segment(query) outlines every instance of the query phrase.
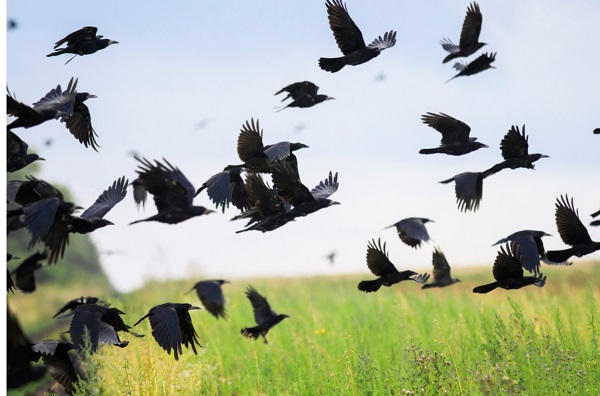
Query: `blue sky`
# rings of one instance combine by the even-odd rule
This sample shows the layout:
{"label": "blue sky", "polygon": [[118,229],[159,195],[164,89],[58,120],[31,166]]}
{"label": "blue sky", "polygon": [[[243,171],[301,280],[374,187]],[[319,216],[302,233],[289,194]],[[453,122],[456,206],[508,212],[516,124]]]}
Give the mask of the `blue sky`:
{"label": "blue sky", "polygon": [[[235,210],[193,219],[177,225],[127,223],[156,213],[152,201],[139,213],[130,194],[106,216],[117,225],[96,231],[92,236],[101,252],[115,251],[121,254],[102,254],[102,264],[115,285],[123,291],[138,287],[148,278],[279,276],[364,272],[367,241],[381,237],[398,269],[430,270],[433,244],[416,251],[401,243],[393,230],[383,228],[405,217],[425,217],[435,220],[428,230],[459,275],[461,265],[492,264],[498,249],[491,244],[520,229],[541,229],[553,235],[544,239],[547,250],[563,248],[554,223],[554,202],[561,193],[572,195],[585,225],[591,220],[589,214],[600,209],[599,162],[600,137],[591,132],[600,126],[598,99],[600,54],[595,50],[600,32],[600,4],[596,1],[479,1],[484,20],[480,40],[489,44],[469,61],[484,52],[498,52],[494,69],[443,84],[456,73],[449,64],[441,64],[445,54],[438,41],[446,36],[457,43],[468,2],[347,1],[347,8],[367,42],[391,29],[397,30],[397,44],[368,63],[332,74],[319,70],[317,58],[341,55],[328,25],[324,1],[268,1],[104,2],[93,7],[74,1],[17,1],[7,3],[7,17],[17,20],[18,28],[7,33],[7,85],[20,101],[31,104],[59,83],[64,87],[72,76],[79,77],[78,89],[99,96],[87,102],[100,146],[98,153],[79,144],[57,120],[16,133],[45,158],[41,178],[71,187],[77,204],[87,208],[120,175],[134,180],[137,162],[128,154],[133,150],[151,160],[164,158],[181,169],[196,187],[227,165],[237,163],[236,138],[243,123],[250,118],[259,118],[266,143],[297,140],[311,147],[297,153],[302,181],[311,189],[331,171],[339,171],[340,189],[331,197],[342,204],[323,210],[272,232],[234,234],[245,224],[229,221]],[[536,170],[508,170],[486,179],[479,212],[464,214],[456,208],[453,186],[437,183],[463,171],[481,171],[500,161],[499,142],[511,126],[526,124],[531,151],[551,156],[536,163]],[[419,155],[419,149],[438,146],[440,135],[419,120],[425,112],[445,112],[471,125],[472,134],[491,147],[460,157]],[[66,57],[46,57],[55,42],[76,29],[97,25],[99,33],[120,43],[90,56],[78,57],[65,66]],[[316,83],[322,93],[337,98],[312,108],[275,111],[282,97],[272,95],[284,86],[303,79]],[[325,257],[331,251],[338,252],[335,266],[329,266]],[[204,193],[194,203],[213,208]],[[593,239],[600,239],[599,228],[588,227]],[[51,137],[53,145],[43,145]]]}

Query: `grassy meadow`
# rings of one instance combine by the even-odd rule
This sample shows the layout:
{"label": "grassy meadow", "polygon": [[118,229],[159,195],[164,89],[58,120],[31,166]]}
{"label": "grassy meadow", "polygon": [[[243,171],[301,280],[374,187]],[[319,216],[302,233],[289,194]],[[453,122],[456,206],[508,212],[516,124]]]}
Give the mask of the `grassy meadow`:
{"label": "grassy meadow", "polygon": [[[204,310],[190,312],[202,347],[196,356],[185,347],[178,363],[154,342],[147,319],[133,330],[147,335],[142,340],[126,334],[121,337],[131,342],[126,348],[105,347],[82,364],[88,380],[81,383],[80,394],[119,395],[340,395],[467,394],[471,395],[524,394],[531,395],[600,394],[600,348],[599,344],[600,262],[557,268],[542,267],[548,278],[545,288],[528,287],[515,291],[496,290],[486,295],[476,295],[471,291],[474,286],[492,281],[490,269],[454,270],[462,282],[448,288],[423,290],[414,282],[405,282],[369,295],[356,290],[357,282],[371,275],[237,281],[223,286],[227,300],[228,321],[217,320]],[[126,312],[125,323],[133,324],[153,306],[168,301],[201,304],[195,294],[186,295],[194,280],[148,284],[141,290],[109,300],[112,305]],[[291,316],[270,331],[267,344],[241,337],[240,328],[254,325],[251,307],[243,292],[249,283],[267,297],[274,310]]]}

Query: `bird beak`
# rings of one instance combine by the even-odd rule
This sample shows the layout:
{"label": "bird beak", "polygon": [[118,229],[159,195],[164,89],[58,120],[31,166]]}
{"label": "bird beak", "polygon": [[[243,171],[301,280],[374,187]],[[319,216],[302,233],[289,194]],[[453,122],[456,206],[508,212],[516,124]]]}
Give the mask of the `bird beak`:
{"label": "bird beak", "polygon": [[339,205],[340,203],[336,201],[331,201],[329,205],[330,206],[335,205]]}
{"label": "bird beak", "polygon": [[119,44],[119,42],[117,41],[109,40],[109,41],[108,45],[115,44]]}
{"label": "bird beak", "polygon": [[333,100],[336,98],[332,97],[327,97],[326,100]]}
{"label": "bird beak", "polygon": [[200,310],[201,308],[197,306],[192,306],[188,309],[191,310]]}
{"label": "bird beak", "polygon": [[98,98],[98,96],[92,94],[88,94],[88,99],[91,98]]}
{"label": "bird beak", "polygon": [[541,155],[540,159],[541,158],[551,158],[547,155]]}
{"label": "bird beak", "polygon": [[42,157],[38,157],[38,161],[39,160],[45,161],[46,159]]}

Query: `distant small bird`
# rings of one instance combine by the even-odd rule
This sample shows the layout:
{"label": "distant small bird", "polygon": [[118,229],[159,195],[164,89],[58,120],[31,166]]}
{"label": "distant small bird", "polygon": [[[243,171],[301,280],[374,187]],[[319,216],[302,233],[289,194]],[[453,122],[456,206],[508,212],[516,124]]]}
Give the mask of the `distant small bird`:
{"label": "distant small bird", "polygon": [[542,158],[548,158],[547,155],[537,153],[533,154],[529,154],[528,149],[528,137],[525,133],[525,126],[524,124],[521,132],[518,126],[513,125],[503,138],[500,145],[501,152],[504,159],[501,163],[495,165],[486,172],[491,173],[496,173],[504,169],[515,169],[520,168],[535,169],[534,162],[535,162]]}
{"label": "distant small bird", "polygon": [[442,48],[450,53],[443,61],[443,64],[458,57],[468,57],[476,52],[486,44],[478,41],[482,25],[482,15],[479,6],[475,1],[468,6],[466,16],[463,23],[460,38],[459,45],[455,45],[452,41],[446,38],[441,41]]}
{"label": "distant small bird", "polygon": [[53,340],[46,340],[31,345],[32,356],[32,360],[36,362],[41,358],[48,371],[54,380],[58,383],[70,394],[75,390],[74,386],[79,380],[80,374],[76,371],[68,352],[74,348],[73,344],[61,341]]}
{"label": "distant small bird", "polygon": [[471,62],[467,64],[458,62],[454,64],[454,68],[460,72],[450,79],[446,81],[446,83],[452,80],[457,77],[474,75],[490,68],[496,68],[490,64],[495,61],[496,53],[485,53],[477,58]]}
{"label": "distant small bird", "polygon": [[209,178],[195,193],[194,196],[198,195],[206,188],[207,194],[211,200],[215,205],[218,210],[221,205],[223,214],[226,207],[228,208],[230,203],[242,211],[246,210],[251,206],[244,181],[241,176],[241,172],[245,170],[244,165],[229,165],[224,168],[222,172],[217,173]]}
{"label": "distant small bird", "polygon": [[31,293],[36,290],[36,286],[34,272],[42,268],[43,265],[40,261],[47,259],[47,252],[37,252],[25,259],[17,268],[12,271],[12,274],[15,278],[16,288],[25,293]]}
{"label": "distant small bird", "polygon": [[594,129],[593,133],[596,134],[600,134],[600,128],[595,128],[597,129]]}
{"label": "distant small bird", "polygon": [[245,167],[255,172],[270,173],[272,164],[277,161],[284,161],[291,162],[296,169],[297,167],[297,160],[293,152],[303,148],[309,148],[305,144],[297,142],[295,143],[284,141],[269,145],[264,145],[262,140],[263,132],[260,128],[258,119],[256,122],[252,119],[243,125],[237,140],[237,150],[240,160],[244,162]]}
{"label": "distant small bird", "polygon": [[523,270],[521,262],[519,259],[518,245],[513,248],[510,244],[507,244],[505,249],[502,245],[493,265],[492,273],[496,281],[492,283],[476,287],[473,290],[474,293],[487,293],[499,287],[508,290],[518,289],[530,285],[534,285],[541,288],[545,285],[546,277],[541,274],[534,276],[523,276]]}
{"label": "distant small bird", "polygon": [[337,44],[344,56],[336,58],[319,58],[319,65],[322,69],[333,73],[341,70],[344,66],[349,65],[355,66],[366,62],[378,56],[382,50],[395,46],[396,40],[396,32],[393,30],[384,34],[383,38],[380,36],[367,46],[365,43],[361,32],[350,16],[345,4],[340,0],[327,0],[326,5],[330,27],[333,32]]}
{"label": "distant small bird", "polygon": [[[118,41],[108,39],[104,39],[102,35],[96,35],[97,31],[97,27],[88,26],[71,33],[62,39],[56,42],[54,48],[54,52],[47,55],[47,57],[55,56],[63,54],[74,54],[65,64],[69,63],[72,60],[78,55],[82,56],[92,54],[107,47],[112,44],[118,44]],[[60,48],[59,47],[66,43],[66,47]]]}
{"label": "distant small bird", "polygon": [[270,329],[285,319],[291,317],[285,314],[278,314],[273,310],[271,308],[266,298],[257,292],[253,286],[248,286],[248,287],[245,293],[251,304],[253,309],[254,316],[257,326],[253,327],[248,327],[241,329],[241,334],[246,337],[256,339],[260,336],[262,336],[265,344],[268,343],[266,336]]}
{"label": "distant small bird", "polygon": [[511,246],[513,249],[518,248],[519,255],[519,259],[524,269],[537,275],[540,275],[540,261],[544,261],[546,264],[553,265],[570,265],[571,263],[567,262],[555,263],[547,259],[542,239],[543,236],[552,236],[542,231],[528,230],[523,230],[514,233],[500,240],[491,246],[498,245],[504,243],[511,242]]}
{"label": "distant small bird", "polygon": [[330,265],[334,265],[335,264],[335,260],[336,258],[337,252],[333,251],[329,253],[325,256]]}
{"label": "distant small bird", "polygon": [[13,30],[17,28],[18,26],[18,24],[15,19],[9,18],[7,22],[7,30]]}
{"label": "distant small bird", "polygon": [[82,297],[84,296],[74,299],[68,302],[60,309],[57,312],[53,317],[54,318],[68,311],[72,311],[80,305],[91,304],[96,304],[102,301],[99,298],[90,296],[86,297]]}
{"label": "distant small bird", "polygon": [[567,261],[570,257],[574,256],[581,257],[600,250],[600,242],[596,242],[592,240],[586,228],[580,220],[577,211],[574,206],[573,199],[569,200],[568,194],[563,197],[557,198],[555,216],[556,225],[560,236],[564,243],[572,247],[564,250],[547,251],[547,257],[550,261],[557,262]]}
{"label": "distant small bird", "polygon": [[385,228],[397,227],[396,228],[400,240],[409,246],[415,248],[419,248],[422,242],[428,242],[430,239],[425,224],[429,222],[433,222],[433,219],[410,217],[401,220]]}
{"label": "distant small bird", "polygon": [[452,277],[450,267],[446,258],[442,251],[436,246],[432,255],[433,273],[434,281],[430,283],[422,285],[422,289],[425,289],[435,287],[446,287],[461,281],[460,279]]}
{"label": "distant small bird", "polygon": [[182,353],[182,344],[191,349],[197,355],[196,345],[201,346],[198,340],[198,336],[193,326],[189,311],[201,309],[186,303],[164,303],[151,308],[147,314],[137,321],[134,325],[135,326],[148,317],[152,330],[152,334],[157,343],[170,355],[172,349],[176,361]]}
{"label": "distant small bird", "polygon": [[126,314],[118,309],[96,304],[83,304],[78,306],[71,312],[61,316],[60,318],[72,317],[69,331],[74,347],[77,351],[83,351],[89,346],[89,352],[92,354],[96,352],[100,344],[112,345],[122,348],[126,347],[130,343],[127,341],[121,341],[118,335],[119,331],[127,332],[136,337],[143,337],[144,335],[138,334],[130,331],[131,326],[125,324],[121,316]]}
{"label": "distant small bird", "polygon": [[275,96],[283,92],[288,92],[288,94],[282,101],[282,102],[291,97],[293,101],[278,110],[279,111],[289,107],[308,108],[325,101],[335,99],[326,95],[317,94],[319,87],[313,83],[308,81],[294,83],[287,86],[275,93]]}
{"label": "distant small bird", "polygon": [[196,283],[188,293],[195,290],[202,304],[208,312],[218,319],[220,317],[226,320],[225,304],[225,300],[222,289],[222,285],[230,282],[225,280],[204,280]]}
{"label": "distant small bird", "polygon": [[39,160],[46,160],[37,154],[28,153],[28,145],[15,134],[11,130],[7,129],[7,172],[14,172],[22,169],[33,162]]}
{"label": "distant small bird", "polygon": [[155,164],[153,164],[145,158],[136,158],[141,164],[136,172],[138,173],[141,184],[146,191],[153,195],[155,204],[159,213],[147,218],[131,222],[130,225],[147,221],[155,221],[168,224],[176,224],[197,216],[213,213],[215,212],[202,206],[193,205],[193,200],[196,190],[192,184],[178,168],[173,166],[164,158],[165,164],[155,160]]}
{"label": "distant small bird", "polygon": [[456,156],[460,156],[482,148],[487,148],[488,146],[482,143],[476,141],[477,137],[469,137],[471,129],[467,124],[444,113],[436,114],[429,112],[421,116],[422,122],[433,128],[442,134],[442,138],[440,146],[436,148],[426,149],[420,149],[419,154],[430,154],[439,153]]}
{"label": "distant small bird", "polygon": [[374,280],[367,280],[359,282],[358,289],[364,292],[375,292],[379,290],[381,286],[389,287],[402,281],[411,280],[422,284],[426,283],[429,278],[429,274],[419,274],[410,270],[399,272],[389,259],[385,242],[382,247],[380,239],[375,243],[374,239],[368,243],[366,259],[368,268],[374,275],[380,277]]}

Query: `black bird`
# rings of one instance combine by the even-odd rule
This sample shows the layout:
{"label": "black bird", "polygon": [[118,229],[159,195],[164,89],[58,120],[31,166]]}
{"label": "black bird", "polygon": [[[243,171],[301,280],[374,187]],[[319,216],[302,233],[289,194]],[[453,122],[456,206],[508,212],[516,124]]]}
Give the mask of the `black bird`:
{"label": "black bird", "polygon": [[422,289],[425,289],[435,287],[446,287],[461,281],[460,279],[451,277],[451,270],[447,260],[442,251],[436,246],[432,255],[433,273],[434,281],[430,283],[422,285]]}
{"label": "black bird", "polygon": [[6,332],[7,336],[6,353],[7,389],[17,388],[34,381],[44,375],[46,371],[45,367],[32,366],[31,361],[32,355],[31,346],[31,342],[22,329],[17,318],[7,306],[6,314],[7,312]]}
{"label": "black bird", "polygon": [[44,265],[39,262],[47,258],[47,252],[38,252],[26,258],[17,268],[12,271],[17,289],[25,293],[31,293],[36,290],[36,286],[34,272],[42,267]]}
{"label": "black bird", "polygon": [[282,101],[282,102],[291,97],[293,101],[286,106],[278,110],[280,111],[289,107],[308,108],[324,101],[333,99],[335,98],[325,95],[317,94],[319,87],[313,83],[308,81],[294,83],[287,86],[275,93],[275,96],[283,92],[288,92],[288,94]]}
{"label": "black bird", "polygon": [[91,146],[96,152],[98,146],[96,139],[97,135],[91,124],[91,116],[88,108],[83,102],[90,98],[96,98],[96,96],[85,92],[78,93],[76,90],[78,79],[71,78],[66,90],[62,91],[60,84],[48,93],[31,107],[22,103],[17,101],[10,93],[7,96],[7,113],[18,118],[8,125],[8,128],[16,128],[20,127],[29,128],[35,126],[52,119],[60,119],[61,122],[65,122],[66,127],[75,138],[86,147]]}
{"label": "black bird", "polygon": [[57,312],[52,318],[56,318],[57,316],[66,312],[75,310],[78,306],[88,304],[96,304],[102,301],[99,298],[90,296],[86,297],[82,297],[72,300],[68,302],[60,309]]}
{"label": "black bird", "polygon": [[270,145],[264,146],[262,139],[263,133],[259,126],[259,121],[254,122],[253,118],[243,126],[237,140],[237,150],[239,158],[243,161],[245,167],[255,172],[270,173],[273,162],[284,160],[288,162],[292,162],[297,169],[297,159],[292,152],[304,148],[308,148],[308,146],[302,143],[293,143],[284,141]]}
{"label": "black bird", "polygon": [[7,114],[18,118],[9,124],[7,128],[17,128],[21,127],[28,128],[35,126],[52,119],[63,119],[72,115],[76,96],[76,89],[78,80],[71,78],[65,91],[63,91],[60,85],[50,91],[31,107],[23,103],[18,101],[8,92],[7,95]]}
{"label": "black bird", "polygon": [[469,136],[471,129],[467,124],[444,113],[436,114],[428,112],[427,114],[422,115],[421,119],[424,123],[433,128],[442,134],[442,138],[440,146],[436,148],[426,149],[420,149],[419,154],[428,154],[441,153],[456,156],[460,156],[482,148],[487,148],[488,146],[475,140],[478,138]]}
{"label": "black bird", "polygon": [[70,394],[74,391],[74,385],[78,382],[80,374],[76,371],[68,352],[74,348],[73,344],[56,340],[46,340],[31,345],[31,356],[33,361],[37,362],[41,357],[44,364],[53,379],[58,383]]}
{"label": "black bird", "polygon": [[538,276],[540,272],[540,260],[550,265],[569,265],[572,263],[566,262],[557,263],[547,260],[546,254],[542,239],[543,236],[552,236],[542,231],[530,230],[523,230],[514,233],[500,240],[491,246],[498,245],[504,243],[511,242],[511,246],[513,249],[518,248],[519,256],[519,260],[522,264],[522,267],[528,271],[533,273]]}
{"label": "black bird", "polygon": [[130,225],[146,221],[155,221],[168,224],[176,224],[197,216],[215,212],[202,206],[197,206],[193,205],[193,199],[196,190],[192,184],[178,168],[173,166],[164,158],[165,165],[155,159],[155,165],[144,158],[135,157],[141,164],[136,172],[138,173],[143,186],[154,198],[158,213],[148,218],[135,221],[130,223]]}
{"label": "black bird", "polygon": [[350,16],[345,4],[340,0],[327,0],[326,4],[329,22],[330,27],[334,35],[337,44],[344,56],[336,58],[319,58],[319,65],[322,69],[333,73],[341,70],[344,66],[349,65],[355,66],[366,62],[378,56],[382,50],[395,46],[396,40],[396,32],[392,30],[384,34],[383,38],[380,36],[367,46],[365,43],[361,32]]}
{"label": "black bird", "polygon": [[185,303],[164,303],[151,308],[148,313],[135,323],[134,326],[140,323],[143,319],[148,318],[152,328],[152,334],[158,344],[170,355],[173,349],[175,361],[179,359],[179,355],[182,354],[182,345],[192,349],[195,355],[197,354],[196,345],[201,346],[197,338],[197,334],[193,326],[189,310],[196,310],[201,308]]}
{"label": "black bird", "polygon": [[253,309],[254,316],[257,326],[253,327],[241,328],[241,334],[246,337],[256,339],[260,336],[262,336],[265,344],[268,343],[266,336],[270,329],[282,321],[290,316],[283,314],[278,314],[273,310],[271,308],[266,298],[257,292],[253,286],[249,286],[245,292],[245,293],[251,304]]}
{"label": "black bird", "polygon": [[244,181],[241,176],[241,172],[245,169],[243,165],[228,165],[220,172],[212,176],[196,191],[194,196],[198,195],[206,188],[207,194],[211,200],[215,205],[217,209],[221,206],[223,214],[226,207],[228,208],[230,203],[240,210],[245,211],[251,206]]}
{"label": "black bird", "polygon": [[401,220],[386,228],[396,227],[397,232],[400,240],[409,246],[415,248],[419,248],[422,242],[428,242],[430,239],[425,224],[429,222],[433,222],[431,219],[424,218],[409,217]]}
{"label": "black bird", "polygon": [[503,138],[500,145],[501,152],[504,159],[504,161],[496,165],[487,171],[491,173],[496,173],[503,169],[515,169],[520,168],[535,169],[534,162],[542,158],[548,158],[547,155],[537,153],[533,154],[528,154],[528,137],[525,133],[525,126],[524,124],[521,132],[518,126],[512,126],[511,128]]}
{"label": "black bird", "polygon": [[36,160],[46,160],[37,154],[27,153],[28,149],[28,145],[15,134],[11,131],[7,129],[7,172],[14,172],[22,169]]}
{"label": "black bird", "polygon": [[97,135],[92,126],[91,121],[91,116],[88,107],[83,103],[88,99],[93,98],[97,98],[97,96],[86,92],[76,93],[72,116],[65,117],[65,124],[67,128],[76,139],[86,147],[91,146],[96,152],[99,146],[96,140]]}
{"label": "black bird", "polygon": [[204,280],[196,283],[188,293],[195,290],[202,304],[208,312],[212,314],[216,318],[223,317],[221,318],[226,319],[225,306],[225,300],[222,289],[222,285],[229,282],[225,280]]}
{"label": "black bird", "polygon": [[[65,64],[69,63],[73,59],[78,55],[82,56],[92,54],[107,47],[112,44],[118,44],[118,42],[110,39],[105,39],[100,35],[96,35],[97,31],[97,27],[88,26],[71,33],[62,39],[56,42],[54,48],[54,52],[47,55],[47,57],[55,56],[63,54],[74,54]],[[59,47],[66,43],[66,47],[60,48]]]}
{"label": "black bird", "polygon": [[455,192],[457,205],[459,210],[464,212],[471,211],[477,211],[481,202],[483,190],[483,179],[484,179],[492,174],[485,172],[465,172],[458,174],[449,179],[441,181],[440,183],[445,184],[455,181]]}
{"label": "black bird", "polygon": [[283,199],[276,190],[266,185],[266,184],[260,175],[256,173],[251,173],[247,175],[246,183],[246,187],[250,203],[253,202],[253,206],[239,215],[235,216],[232,220],[245,219],[249,220],[245,229],[236,231],[236,233],[253,230],[259,230],[263,232],[271,231],[282,226],[288,222],[294,220],[293,218],[281,216],[291,210],[292,206]]}
{"label": "black bird", "polygon": [[81,208],[70,202],[66,202],[61,192],[46,182],[31,177],[26,181],[13,181],[9,189],[15,188],[17,192],[7,194],[10,202],[12,197],[15,202],[23,206],[21,211],[24,216],[24,223],[31,236],[30,248],[38,242],[43,242],[50,252],[48,263],[51,264],[57,262],[58,258],[62,258],[69,241],[69,233],[88,233],[112,223],[102,218],[113,207],[125,197],[127,182],[124,177],[119,179],[99,196],[95,203],[91,206],[79,217],[73,215],[74,211]]}
{"label": "black bird", "polygon": [[402,281],[411,280],[422,284],[426,283],[429,278],[429,274],[419,274],[410,270],[399,272],[389,259],[386,250],[386,244],[384,243],[382,248],[380,238],[376,243],[374,239],[368,243],[366,259],[368,268],[374,275],[380,277],[374,280],[368,280],[359,282],[358,289],[364,292],[375,292],[379,290],[381,286],[385,286],[389,287]]}
{"label": "black bird", "polygon": [[128,345],[129,341],[121,341],[118,335],[119,331],[127,332],[136,337],[142,337],[144,336],[130,331],[131,327],[125,324],[121,316],[125,313],[118,309],[96,304],[83,304],[78,306],[71,312],[64,315],[58,318],[63,318],[72,316],[69,332],[73,343],[76,350],[81,351],[87,348],[86,341],[86,334],[89,334],[89,345],[91,355],[97,351],[99,344],[104,344],[117,346],[122,348]]}
{"label": "black bird", "polygon": [[546,277],[541,274],[534,276],[523,276],[523,270],[520,258],[519,249],[516,245],[514,248],[507,244],[505,249],[501,246],[493,266],[492,272],[496,282],[476,287],[473,290],[474,293],[487,293],[499,287],[508,290],[518,289],[530,285],[534,285],[541,288],[545,285]]}
{"label": "black bird", "polygon": [[454,68],[460,72],[450,79],[446,81],[446,83],[457,77],[464,76],[468,76],[476,74],[490,68],[496,68],[490,64],[495,61],[496,53],[485,53],[477,58],[471,62],[467,64],[458,62],[454,64]]}
{"label": "black bird", "polygon": [[[16,287],[11,276],[10,272],[7,267],[7,292],[10,292],[14,294],[14,291]],[[14,259],[18,259],[20,258],[9,253],[7,253],[7,261],[10,261]]]}
{"label": "black bird", "polygon": [[547,252],[547,259],[554,262],[561,262],[566,261],[573,256],[581,257],[594,252],[600,250],[600,242],[596,242],[591,239],[587,230],[579,218],[578,213],[574,206],[573,199],[569,200],[568,195],[557,198],[555,216],[556,225],[561,238],[565,244],[570,245],[571,248]]}
{"label": "black bird", "polygon": [[[595,220],[591,222],[590,225],[595,226],[600,226],[600,220]],[[600,215],[600,210],[596,212],[590,215],[592,216],[590,217],[594,218]]]}
{"label": "black bird", "polygon": [[139,211],[140,205],[145,209],[145,204],[147,197],[148,191],[147,191],[141,178],[138,177],[134,180],[131,183],[133,190],[133,194],[134,200]]}
{"label": "black bird", "polygon": [[596,134],[600,134],[600,128],[595,128],[597,129],[594,129],[593,133]]}
{"label": "black bird", "polygon": [[446,38],[441,41],[442,48],[450,53],[443,61],[444,64],[451,60],[460,57],[468,57],[476,52],[486,44],[478,41],[481,30],[482,22],[482,15],[479,6],[476,2],[474,2],[468,6],[466,15],[461,32],[459,45],[455,45],[452,41]]}
{"label": "black bird", "polygon": [[70,222],[69,228],[69,232],[83,234],[91,232],[99,228],[109,225],[113,225],[113,223],[103,218],[113,207],[124,199],[127,193],[128,180],[123,176],[114,181],[112,185],[107,188],[97,199],[97,200],[78,217],[73,217]]}

